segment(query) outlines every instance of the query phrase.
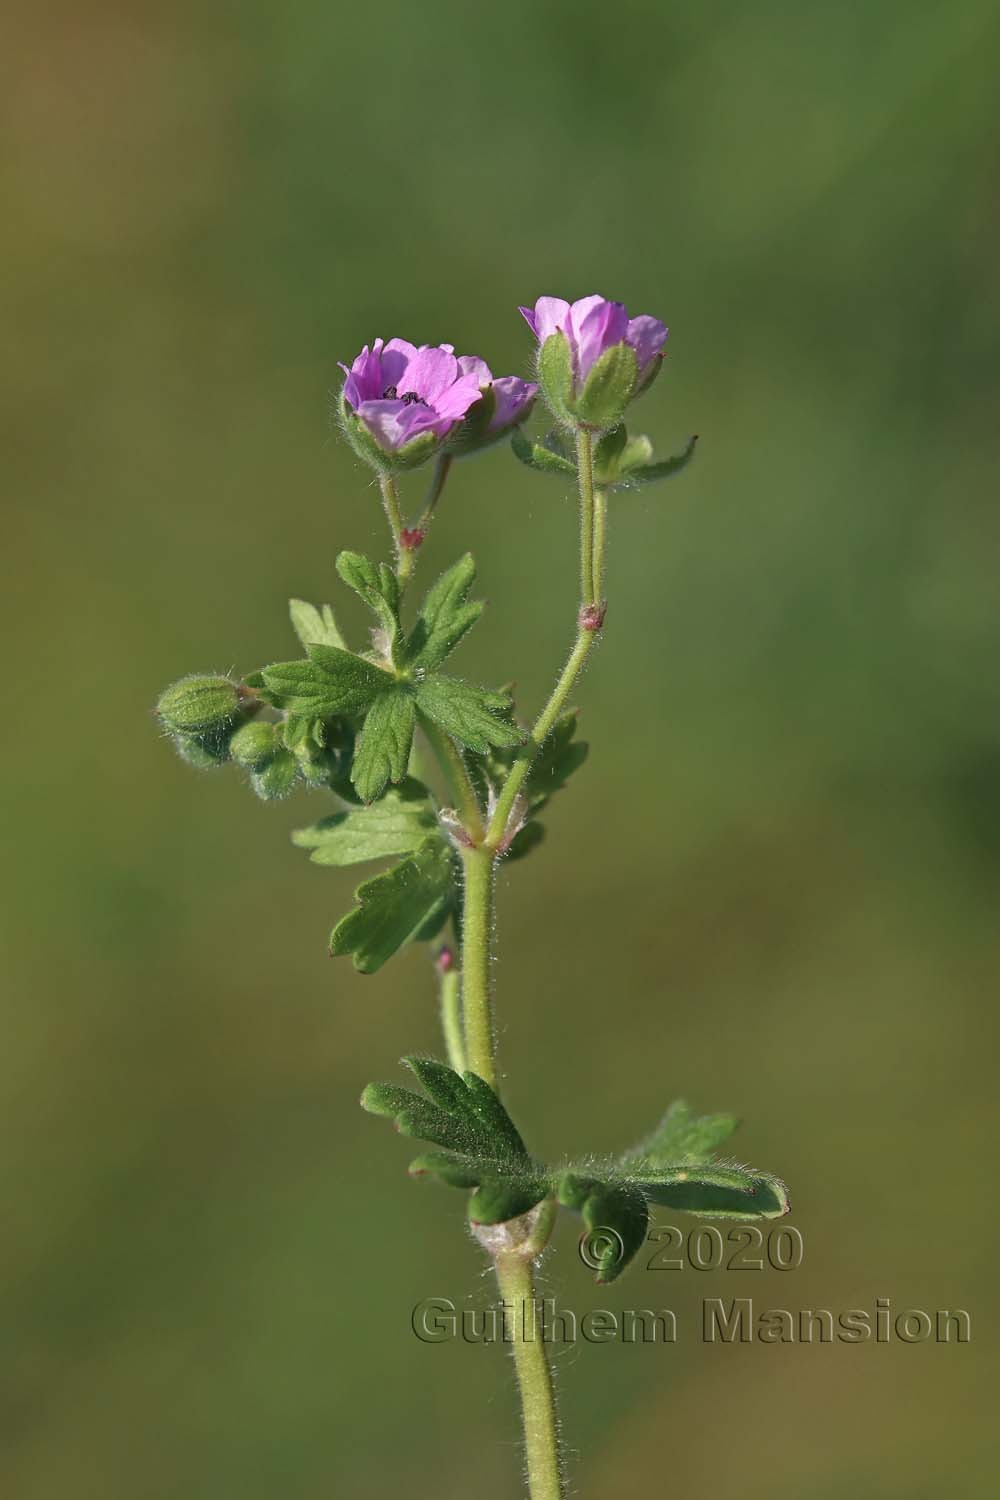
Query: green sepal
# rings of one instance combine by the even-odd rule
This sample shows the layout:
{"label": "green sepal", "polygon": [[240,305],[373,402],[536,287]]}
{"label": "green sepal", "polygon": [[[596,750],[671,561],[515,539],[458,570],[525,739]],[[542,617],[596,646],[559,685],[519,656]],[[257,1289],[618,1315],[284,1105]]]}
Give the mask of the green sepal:
{"label": "green sepal", "polygon": [[435,433],[429,432],[422,434],[401,448],[392,451],[382,449],[362,420],[354,413],[341,394],[339,401],[339,412],[342,429],[347,440],[359,458],[376,471],[382,473],[406,472],[428,461],[441,446],[441,441]]}
{"label": "green sepal", "polygon": [[511,436],[511,446],[516,457],[527,466],[539,472],[555,475],[561,478],[576,475],[576,467],[573,461],[550,446],[548,439],[541,441],[529,439],[519,427]]}
{"label": "green sepal", "polygon": [[489,429],[496,411],[496,397],[492,385],[481,388],[481,397],[468,411],[465,417],[448,438],[444,450],[457,458],[490,447],[504,432],[491,433]]}
{"label": "green sepal", "polygon": [[407,642],[405,660],[408,667],[432,671],[446,659],[480,616],[485,606],[484,601],[467,599],[476,575],[476,567],[472,555],[467,553],[440,577],[427,592]]}
{"label": "green sepal", "polygon": [[629,468],[624,478],[628,488],[638,484],[647,484],[670,478],[679,473],[690,463],[695,453],[698,442],[698,435],[693,435],[681,452],[667,459],[656,462],[639,463]]}
{"label": "green sepal", "polygon": [[364,974],[374,973],[397,951],[409,942],[434,938],[455,906],[457,897],[454,864],[450,848],[438,831],[425,838],[412,854],[398,864],[362,883],[355,893],[358,905],[335,925],[330,940],[330,956],[352,955],[355,967]]}
{"label": "green sepal", "polygon": [[388,673],[359,657],[335,647],[311,643],[307,648],[308,658],[266,666],[260,674],[264,692],[272,704],[291,713],[323,718],[364,712],[393,679]]}
{"label": "green sepal", "polygon": [[507,717],[500,717],[509,713],[510,701],[505,695],[493,693],[444,674],[435,673],[427,676],[416,684],[416,701],[419,711],[468,748],[484,754],[492,747],[510,747],[524,742],[525,733]]}
{"label": "green sepal", "polygon": [[578,421],[589,428],[601,431],[612,428],[620,423],[625,410],[635,391],[637,376],[636,352],[625,342],[607,348],[591,368],[584,385],[575,403],[575,414]]}
{"label": "green sepal", "polygon": [[380,795],[389,781],[398,782],[406,775],[415,726],[416,708],[410,685],[400,683],[377,696],[368,712],[356,745],[351,773],[352,783],[364,803],[371,803]]}
{"label": "green sepal", "polygon": [[412,778],[406,778],[369,807],[352,809],[330,815],[292,834],[292,842],[298,847],[310,850],[310,859],[319,865],[346,866],[373,860],[402,856],[414,852],[437,827],[436,818],[425,785]]}
{"label": "green sepal", "polygon": [[642,1247],[648,1231],[649,1212],[646,1200],[641,1191],[626,1183],[610,1183],[569,1170],[563,1173],[557,1182],[557,1198],[561,1204],[581,1214],[588,1234],[609,1229],[612,1233],[593,1242],[597,1284],[606,1284],[618,1278]]}
{"label": "green sepal", "polygon": [[304,650],[313,644],[323,644],[346,650],[347,644],[338,627],[330,604],[324,604],[321,611],[308,602],[294,598],[289,601],[289,613],[293,628]]}
{"label": "green sepal", "polygon": [[565,425],[574,425],[573,400],[573,369],[571,348],[565,334],[557,331],[550,335],[540,347],[538,357],[538,377],[543,396],[555,419]]}
{"label": "green sepal", "polygon": [[422,1154],[409,1165],[411,1176],[434,1175],[450,1186],[474,1190],[468,1204],[468,1215],[473,1224],[496,1224],[526,1213],[549,1194],[549,1182],[527,1153],[520,1135],[495,1092],[475,1073],[460,1074],[436,1060],[419,1056],[402,1059],[424,1087],[426,1097],[389,1084],[370,1084],[361,1097],[362,1108],[392,1119],[401,1134],[429,1141],[445,1149]]}

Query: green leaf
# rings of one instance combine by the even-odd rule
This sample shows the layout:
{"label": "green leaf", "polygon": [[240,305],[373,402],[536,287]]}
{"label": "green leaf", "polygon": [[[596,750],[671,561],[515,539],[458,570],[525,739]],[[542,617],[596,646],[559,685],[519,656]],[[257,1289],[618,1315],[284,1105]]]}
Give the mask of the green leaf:
{"label": "green leaf", "polygon": [[355,892],[359,905],[337,924],[330,937],[331,956],[352,955],[356,969],[365,974],[375,973],[397,950],[411,941],[429,939],[437,933],[457,901],[452,852],[439,833],[427,836],[413,853],[394,867],[362,883]]}
{"label": "green leaf", "polygon": [[574,462],[544,443],[529,439],[520,428],[516,428],[511,438],[511,446],[516,457],[527,466],[539,472],[553,474],[560,477],[575,476],[576,470]]}
{"label": "green leaf", "polygon": [[416,711],[412,691],[407,684],[398,684],[379,695],[371,706],[356,745],[351,775],[352,782],[358,794],[365,803],[371,803],[379,796],[388,781],[399,782],[406,774],[414,732]]}
{"label": "green leaf", "polygon": [[273,664],[260,673],[269,702],[294,714],[323,717],[364,712],[393,679],[386,672],[359,657],[335,647],[311,643],[307,648],[309,659]]}
{"label": "green leaf", "polygon": [[576,404],[576,415],[580,421],[596,429],[611,429],[620,422],[635,389],[637,374],[636,352],[627,344],[621,343],[606,350],[591,368]]}
{"label": "green leaf", "polygon": [[428,676],[416,685],[416,701],[420,712],[437,724],[461,743],[483,754],[492,746],[512,746],[523,742],[524,733],[508,719],[497,716],[509,706],[509,699],[443,674],[434,674]]}
{"label": "green leaf", "polygon": [[429,1141],[446,1149],[419,1155],[410,1165],[411,1176],[434,1175],[446,1184],[463,1189],[475,1189],[467,1207],[470,1221],[481,1224],[499,1223],[527,1212],[549,1194],[548,1180],[528,1154],[520,1136],[496,1093],[475,1073],[460,1074],[431,1058],[410,1057],[402,1059],[422,1084],[425,1095],[387,1084],[368,1085],[361,1098],[364,1109],[393,1119],[399,1133]]}
{"label": "green leaf", "polygon": [[313,644],[323,644],[346,650],[346,643],[338,628],[331,608],[328,604],[324,604],[321,612],[308,602],[294,598],[289,601],[289,612],[292,626],[303,647],[307,648]]}
{"label": "green leaf", "polygon": [[568,424],[572,424],[573,372],[571,350],[566,336],[561,332],[555,332],[548,337],[540,347],[538,359],[538,375],[543,395],[553,414],[559,421]]}
{"label": "green leaf", "polygon": [[693,435],[683,451],[670,458],[658,462],[640,463],[630,468],[627,478],[630,485],[651,483],[672,477],[683,470],[691,461],[695,453],[699,436]]}
{"label": "green leaf", "polygon": [[557,791],[564,787],[570,776],[583,765],[589,753],[589,743],[575,740],[578,723],[578,712],[573,710],[562,715],[557,721],[533,764],[524,788],[530,812],[538,812]]}
{"label": "green leaf", "polygon": [[623,1163],[635,1160],[653,1164],[678,1164],[708,1161],[738,1127],[739,1119],[731,1114],[696,1116],[682,1099],[672,1103],[656,1128],[645,1140],[620,1158]]}
{"label": "green leaf", "polygon": [[391,654],[400,633],[399,614],[400,593],[398,581],[392,569],[385,563],[374,564],[360,553],[345,550],[336,558],[336,568],[341,577],[376,615],[386,636],[388,649]]}
{"label": "green leaf", "polygon": [[640,1191],[626,1183],[604,1181],[569,1170],[561,1175],[557,1187],[557,1197],[561,1204],[582,1214],[586,1229],[583,1249],[590,1252],[591,1258],[583,1257],[595,1271],[598,1284],[606,1284],[619,1277],[643,1245],[648,1231],[649,1215],[646,1199]]}
{"label": "green leaf", "polygon": [[370,806],[332,814],[292,834],[292,842],[298,847],[310,850],[310,859],[319,865],[346,866],[367,861],[406,855],[416,850],[438,824],[425,786],[415,779],[407,778]]}
{"label": "green leaf", "polygon": [[476,567],[471,554],[465,554],[456,564],[441,576],[428,592],[423,602],[407,644],[406,661],[411,667],[432,670],[441,664],[479,617],[484,607],[484,601],[468,601],[468,595],[476,575]]}
{"label": "green leaf", "polygon": [[665,1167],[648,1174],[640,1163],[632,1163],[636,1185],[649,1201],[704,1217],[737,1219],[774,1218],[787,1214],[790,1209],[787,1189],[782,1180],[773,1175],[737,1164],[696,1163],[669,1169]]}

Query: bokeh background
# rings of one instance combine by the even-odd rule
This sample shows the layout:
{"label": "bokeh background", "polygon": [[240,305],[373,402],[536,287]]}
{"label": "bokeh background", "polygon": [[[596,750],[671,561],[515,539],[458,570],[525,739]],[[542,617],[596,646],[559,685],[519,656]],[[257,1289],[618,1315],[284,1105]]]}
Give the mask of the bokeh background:
{"label": "bokeh background", "polygon": [[[613,503],[608,634],[579,692],[592,761],[552,806],[548,845],[501,876],[497,981],[508,1098],[534,1149],[552,1155],[629,1144],[675,1094],[743,1115],[742,1153],[788,1178],[806,1257],[795,1273],[645,1272],[596,1292],[563,1225],[545,1281],[573,1309],[672,1306],[681,1326],[675,1348],[576,1347],[557,1359],[574,1495],[635,1500],[670,1488],[773,1500],[894,1500],[995,1494],[997,1447],[988,1378],[997,1230],[990,1208],[1000,860],[997,165],[1000,19],[992,0],[592,5],[579,0],[369,5],[62,1],[16,18],[4,59],[4,534],[6,890],[3,1173],[3,1493],[22,1500],[515,1496],[520,1487],[510,1361],[496,1347],[418,1344],[408,1326],[413,1303],[432,1294],[482,1308],[491,1295],[454,1194],[406,1180],[407,1146],[356,1107],[364,1082],[393,1075],[400,1052],[436,1048],[432,971],[418,948],[372,979],[324,956],[327,927],[351,904],[352,874],[311,867],[287,834],[324,810],[318,793],[263,807],[231,771],[200,775],[174,759],[149,711],[160,687],[188,670],[249,669],[293,652],[285,599],[336,597],[335,551],[383,543],[377,496],[328,423],[337,364],[376,334],[455,343],[504,371],[527,371],[531,344],[516,303],[598,290],[671,323],[668,367],[635,416],[665,452],[700,431],[697,463],[671,486]],[[493,607],[460,658],[474,679],[517,679],[523,705],[537,706],[568,643],[575,604],[573,498],[496,451],[458,472],[421,565],[425,575],[471,546]],[[739,1295],[766,1306],[967,1308],[974,1327],[969,1346],[705,1347],[697,1333],[701,1297]]]}

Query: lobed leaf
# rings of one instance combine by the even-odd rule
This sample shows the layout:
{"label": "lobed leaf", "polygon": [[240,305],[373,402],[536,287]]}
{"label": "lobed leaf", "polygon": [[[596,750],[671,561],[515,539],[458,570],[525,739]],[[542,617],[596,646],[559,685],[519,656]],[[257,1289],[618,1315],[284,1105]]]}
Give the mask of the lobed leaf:
{"label": "lobed leaf", "polygon": [[382,692],[375,700],[368,712],[356,744],[351,773],[352,783],[364,803],[371,803],[380,795],[389,781],[400,782],[406,774],[415,726],[416,710],[412,692],[407,684],[397,684]]}
{"label": "lobed leaf", "polygon": [[274,664],[263,669],[259,675],[271,704],[294,714],[323,718],[365,711],[392,679],[381,669],[342,649],[321,644],[310,644],[307,659]]}
{"label": "lobed leaf", "polygon": [[423,840],[412,854],[395,866],[362,883],[355,892],[358,905],[340,921],[331,933],[330,950],[332,956],[352,955],[355,967],[362,973],[373,974],[400,948],[411,941],[429,939],[437,934],[456,902],[456,888],[451,850],[437,831]]}
{"label": "lobed leaf", "polygon": [[342,866],[413,853],[436,828],[436,818],[425,787],[413,778],[407,778],[370,806],[333,814],[293,833],[292,840],[297,847],[309,849],[311,861],[321,865]]}
{"label": "lobed leaf", "polygon": [[406,653],[407,665],[432,671],[443,662],[483,612],[484,601],[468,601],[468,594],[476,575],[475,563],[470,553],[465,555],[442,575],[427,593],[409,637]]}
{"label": "lobed leaf", "polygon": [[323,644],[346,650],[346,642],[341,634],[330,606],[324,603],[321,612],[308,602],[294,598],[289,601],[289,612],[293,628],[303,647],[307,648],[313,644]]}
{"label": "lobed leaf", "polygon": [[739,1119],[731,1114],[696,1116],[682,1099],[672,1103],[655,1129],[650,1135],[620,1158],[623,1163],[636,1160],[652,1164],[677,1164],[708,1161],[738,1127]]}
{"label": "lobed leaf", "polygon": [[492,746],[513,746],[523,742],[524,734],[510,719],[498,716],[509,708],[509,699],[443,674],[430,674],[416,685],[416,702],[420,712],[470,749],[484,753]]}

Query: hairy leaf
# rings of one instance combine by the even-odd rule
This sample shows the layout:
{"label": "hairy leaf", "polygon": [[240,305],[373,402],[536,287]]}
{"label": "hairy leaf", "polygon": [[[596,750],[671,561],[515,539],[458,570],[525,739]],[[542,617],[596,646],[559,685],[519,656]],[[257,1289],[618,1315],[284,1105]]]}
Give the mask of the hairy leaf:
{"label": "hairy leaf", "polygon": [[443,662],[479,617],[484,607],[484,601],[468,601],[468,594],[476,575],[475,564],[471,554],[467,554],[442,575],[427,593],[409,638],[406,654],[407,663],[415,668],[433,670]]}
{"label": "hairy leaf", "polygon": [[309,644],[308,659],[274,664],[263,669],[260,675],[265,692],[272,704],[292,713],[321,718],[364,712],[392,680],[384,671],[359,657],[335,647],[319,644]]}
{"label": "hairy leaf", "polygon": [[493,1224],[527,1213],[548,1194],[548,1181],[528,1155],[520,1136],[495,1092],[475,1073],[460,1074],[431,1058],[410,1057],[402,1059],[422,1084],[425,1095],[387,1084],[370,1084],[360,1099],[364,1109],[392,1118],[401,1134],[429,1141],[446,1149],[422,1154],[411,1163],[410,1171],[415,1177],[430,1173],[451,1186],[475,1190],[467,1208],[473,1223]]}
{"label": "hairy leaf", "polygon": [[293,598],[289,602],[289,611],[292,625],[303,647],[307,648],[313,644],[323,644],[346,650],[346,643],[338,628],[331,607],[327,604],[322,605],[322,613],[311,604],[305,601]]}
{"label": "hairy leaf", "polygon": [[415,851],[436,828],[436,818],[425,787],[413,778],[406,778],[369,807],[336,813],[293,833],[292,840],[296,846],[311,850],[310,859],[320,865],[345,866],[372,860],[401,856]]}
{"label": "hairy leaf", "polygon": [[617,1278],[625,1269],[644,1243],[648,1229],[649,1213],[646,1200],[641,1192],[629,1184],[604,1181],[568,1170],[558,1179],[557,1192],[559,1203],[581,1213],[587,1230],[584,1259],[596,1272],[597,1284],[605,1284]]}
{"label": "hairy leaf", "polygon": [[516,457],[527,466],[539,472],[557,475],[561,477],[574,476],[576,472],[575,462],[551,446],[548,440],[541,442],[529,438],[517,427],[511,438],[511,447]]}
{"label": "hairy leaf", "polygon": [[427,837],[411,855],[392,868],[362,883],[355,892],[359,905],[342,919],[331,933],[330,950],[332,956],[352,955],[356,969],[365,974],[375,973],[399,948],[412,941],[430,939],[439,931],[457,898],[451,849],[437,832]]}
{"label": "hairy leaf", "polygon": [[353,785],[364,802],[371,803],[380,795],[388,781],[399,782],[406,774],[415,726],[415,702],[409,686],[398,683],[377,697],[369,710],[356,745],[351,775]]}
{"label": "hairy leaf", "polygon": [[691,437],[685,448],[679,453],[667,459],[655,462],[637,463],[629,468],[626,478],[627,485],[652,483],[672,477],[683,470],[691,461],[695,453],[698,441],[697,435]]}
{"label": "hairy leaf", "polygon": [[739,1123],[738,1117],[728,1114],[696,1116],[683,1100],[676,1100],[670,1106],[654,1131],[644,1140],[620,1158],[622,1162],[637,1160],[657,1164],[678,1164],[710,1161],[715,1152],[735,1131]]}
{"label": "hairy leaf", "polygon": [[523,732],[507,718],[499,717],[509,706],[509,700],[503,695],[492,693],[443,674],[431,674],[417,684],[416,699],[419,710],[457,740],[471,749],[483,753],[493,746],[512,746],[523,742]]}
{"label": "hairy leaf", "polygon": [[374,564],[362,554],[345,550],[336,558],[337,571],[345,583],[352,588],[376,615],[386,636],[387,644],[391,654],[399,636],[399,583],[393,570],[385,563]]}

